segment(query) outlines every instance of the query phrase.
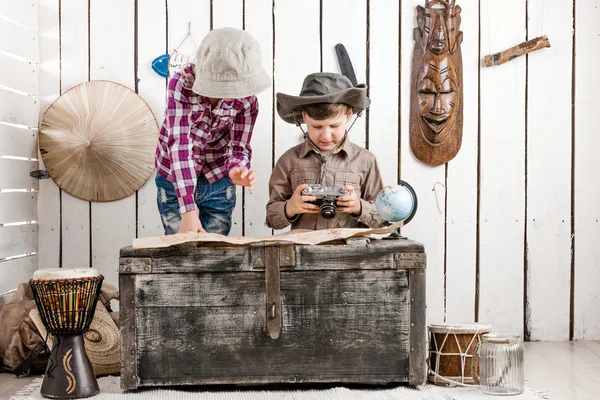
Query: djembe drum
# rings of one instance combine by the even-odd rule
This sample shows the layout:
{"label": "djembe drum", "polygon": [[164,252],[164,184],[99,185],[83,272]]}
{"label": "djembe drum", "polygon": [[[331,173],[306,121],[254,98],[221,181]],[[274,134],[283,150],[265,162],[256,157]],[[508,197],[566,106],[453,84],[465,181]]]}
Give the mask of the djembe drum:
{"label": "djembe drum", "polygon": [[91,364],[85,351],[83,333],[87,331],[92,321],[101,287],[104,277],[94,268],[76,269],[55,268],[36,270],[30,282],[31,287],[42,322],[48,332],[54,335],[53,347],[48,363],[40,392],[42,396],[48,398],[69,399],[90,397],[96,395],[100,391]]}
{"label": "djembe drum", "polygon": [[474,351],[477,345],[481,340],[481,335],[492,332],[492,326],[488,324],[474,323],[468,324],[433,324],[429,326],[429,381],[435,384],[442,385],[447,385],[457,382],[464,384],[471,384],[475,383],[472,374],[472,364]]}

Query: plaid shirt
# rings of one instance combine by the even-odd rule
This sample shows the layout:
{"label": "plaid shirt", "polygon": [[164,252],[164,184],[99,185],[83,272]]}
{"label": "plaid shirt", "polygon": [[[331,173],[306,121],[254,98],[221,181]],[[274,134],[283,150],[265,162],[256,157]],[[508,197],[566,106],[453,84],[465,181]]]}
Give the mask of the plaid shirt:
{"label": "plaid shirt", "polygon": [[210,183],[227,175],[230,169],[240,166],[250,169],[250,162],[252,151],[250,144],[251,137],[258,111],[258,102],[255,96],[238,99],[226,99],[219,102],[213,109],[208,98],[198,95],[191,90],[194,79],[193,67],[186,65],[181,72],[176,72],[168,83],[165,118],[161,128],[156,151],[155,164],[158,172],[174,184],[179,203],[181,214],[196,210],[194,195],[198,175],[202,173]]}

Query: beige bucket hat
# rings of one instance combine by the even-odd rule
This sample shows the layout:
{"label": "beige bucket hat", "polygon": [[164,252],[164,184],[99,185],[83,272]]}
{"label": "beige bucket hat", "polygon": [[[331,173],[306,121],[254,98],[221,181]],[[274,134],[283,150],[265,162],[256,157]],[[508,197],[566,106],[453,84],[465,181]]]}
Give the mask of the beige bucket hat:
{"label": "beige bucket hat", "polygon": [[242,98],[258,94],[271,86],[271,79],[262,65],[262,53],[259,43],[247,31],[231,28],[220,28],[213,30],[204,38],[199,47],[195,59],[195,80],[192,90],[199,95],[214,98]]}

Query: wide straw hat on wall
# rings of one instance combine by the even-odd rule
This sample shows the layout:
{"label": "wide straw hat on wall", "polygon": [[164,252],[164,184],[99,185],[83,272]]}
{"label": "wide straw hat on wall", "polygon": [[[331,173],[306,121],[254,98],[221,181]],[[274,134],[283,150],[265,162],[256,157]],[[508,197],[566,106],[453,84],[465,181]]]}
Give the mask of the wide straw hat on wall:
{"label": "wide straw hat on wall", "polygon": [[109,201],[121,199],[133,193],[142,186],[151,175],[154,168],[154,155],[158,133],[158,125],[152,112],[144,100],[131,90],[119,84],[108,81],[90,81],[72,88],[57,99],[42,116],[39,140],[40,151],[46,169],[56,184],[70,194],[81,199],[95,201]]}

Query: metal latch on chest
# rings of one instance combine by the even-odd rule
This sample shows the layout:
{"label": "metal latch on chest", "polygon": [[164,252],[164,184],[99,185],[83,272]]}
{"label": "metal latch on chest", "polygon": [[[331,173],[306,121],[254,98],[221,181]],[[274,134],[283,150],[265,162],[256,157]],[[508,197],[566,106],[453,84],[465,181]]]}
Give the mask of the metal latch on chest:
{"label": "metal latch on chest", "polygon": [[282,314],[282,305],[280,285],[280,268],[293,267],[295,264],[295,257],[293,244],[276,242],[263,242],[250,245],[250,264],[253,269],[265,269],[266,298],[266,319],[267,331],[272,339],[277,339],[280,335],[283,323]]}

